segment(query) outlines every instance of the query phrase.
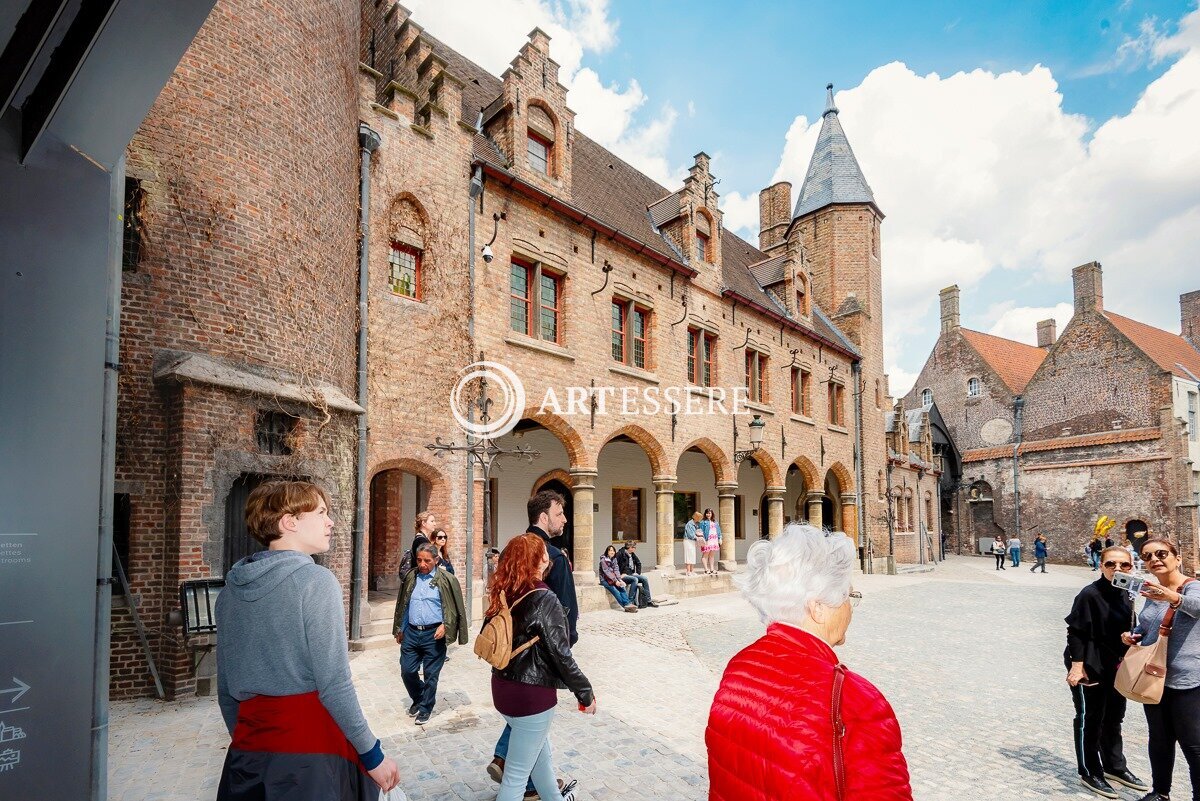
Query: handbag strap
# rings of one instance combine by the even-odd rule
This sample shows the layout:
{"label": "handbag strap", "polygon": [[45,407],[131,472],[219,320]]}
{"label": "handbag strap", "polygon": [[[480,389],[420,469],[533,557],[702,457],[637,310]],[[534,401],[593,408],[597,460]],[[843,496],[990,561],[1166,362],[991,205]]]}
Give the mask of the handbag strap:
{"label": "handbag strap", "polygon": [[[1169,607],[1163,618],[1159,628],[1159,637],[1168,637],[1172,629],[1176,611],[1175,607]],[[1185,587],[1196,579],[1188,577],[1180,586],[1180,590],[1181,597]]]}
{"label": "handbag strap", "polygon": [[845,801],[845,771],[843,747],[843,740],[845,733],[845,728],[842,716],[842,705],[843,687],[845,676],[845,667],[839,662],[834,668],[834,675],[831,704],[831,720],[833,727],[833,754],[836,794],[838,801]]}

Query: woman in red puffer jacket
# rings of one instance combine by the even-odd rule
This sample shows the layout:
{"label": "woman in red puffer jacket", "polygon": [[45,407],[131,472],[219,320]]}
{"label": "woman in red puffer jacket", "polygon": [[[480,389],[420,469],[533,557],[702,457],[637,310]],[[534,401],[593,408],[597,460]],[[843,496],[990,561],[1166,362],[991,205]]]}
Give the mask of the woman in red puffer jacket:
{"label": "woman in red puffer jacket", "polygon": [[776,540],[756,542],[748,554],[746,569],[735,581],[769,626],[765,635],[736,655],[728,664],[711,708],[706,738],[709,757],[710,801],[912,801],[899,724],[887,700],[869,681],[843,668],[831,646],[842,644],[858,596],[849,588],[854,555],[852,541],[838,533],[828,537],[812,526],[791,525]]}

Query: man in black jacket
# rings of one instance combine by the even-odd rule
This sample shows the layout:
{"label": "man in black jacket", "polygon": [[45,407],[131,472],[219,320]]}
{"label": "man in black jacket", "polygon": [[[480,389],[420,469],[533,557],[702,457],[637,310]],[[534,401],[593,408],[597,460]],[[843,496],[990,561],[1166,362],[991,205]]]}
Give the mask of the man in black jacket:
{"label": "man in black jacket", "polygon": [[[551,544],[551,539],[562,534],[567,521],[564,509],[566,500],[558,493],[550,490],[542,490],[529,499],[527,506],[529,525],[526,533],[537,534],[545,543],[550,565],[544,581],[565,609],[568,627],[569,641],[572,647],[577,641],[578,602],[570,563],[562,550]],[[502,780],[505,760],[512,728],[506,726],[494,748],[494,759],[487,767],[488,776],[498,783]],[[526,789],[526,798],[536,798],[537,794],[530,780]]]}
{"label": "man in black jacket", "polygon": [[[636,553],[637,540],[627,540],[622,548],[617,554],[617,564],[622,579],[630,589],[630,600],[635,602],[640,609],[647,606],[658,607],[658,603],[652,600],[648,579],[642,573],[642,565]],[[636,600],[632,591],[635,587],[638,589]]]}

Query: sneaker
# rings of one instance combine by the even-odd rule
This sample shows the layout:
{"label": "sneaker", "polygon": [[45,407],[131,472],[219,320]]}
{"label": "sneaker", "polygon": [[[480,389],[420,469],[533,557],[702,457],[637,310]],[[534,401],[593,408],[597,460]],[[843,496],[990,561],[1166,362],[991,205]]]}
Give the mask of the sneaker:
{"label": "sneaker", "polygon": [[495,756],[491,762],[487,765],[486,770],[488,775],[494,782],[498,783],[502,782],[503,775],[504,771],[505,761],[504,757]]}
{"label": "sneaker", "polygon": [[1104,778],[1111,781],[1118,783],[1135,790],[1145,792],[1150,791],[1151,787],[1144,781],[1127,769],[1117,771],[1104,771]]}
{"label": "sneaker", "polygon": [[430,720],[431,716],[431,712],[425,711],[420,711],[415,718],[415,723],[418,725],[424,725]]}
{"label": "sneaker", "polygon": [[[578,782],[573,780],[568,784],[563,781],[560,777],[557,781],[559,792],[563,797],[564,801],[574,801],[575,797],[572,791]],[[523,801],[537,801],[540,797],[536,790],[527,790],[523,796]]]}
{"label": "sneaker", "polygon": [[628,613],[636,613],[638,610],[638,606],[631,604],[624,607],[624,611]]}
{"label": "sneaker", "polygon": [[647,602],[649,606],[654,608],[658,608],[660,604],[656,601],[651,600]]}
{"label": "sneaker", "polygon": [[1137,801],[1170,801],[1169,796],[1154,792],[1150,792]]}
{"label": "sneaker", "polygon": [[1102,777],[1092,776],[1080,776],[1080,780],[1083,785],[1092,792],[1103,797],[1113,799],[1119,799],[1120,796],[1108,782]]}
{"label": "sneaker", "polygon": [[418,705],[414,703],[407,710],[406,714],[410,717],[415,717],[418,713],[419,709]]}

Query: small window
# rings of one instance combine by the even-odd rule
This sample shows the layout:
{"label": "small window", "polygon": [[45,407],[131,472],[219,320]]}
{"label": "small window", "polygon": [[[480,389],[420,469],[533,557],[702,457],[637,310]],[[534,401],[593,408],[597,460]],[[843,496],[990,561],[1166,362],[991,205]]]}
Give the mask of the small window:
{"label": "small window", "polygon": [[927,491],[925,494],[925,520],[928,528],[933,529],[932,520],[933,522],[933,502],[931,493]]}
{"label": "small window", "polygon": [[793,414],[804,416],[811,416],[811,375],[808,371],[798,367],[792,367],[791,372],[790,390],[791,410]]}
{"label": "small window", "polygon": [[630,301],[614,297],[612,304],[612,356],[614,361],[642,369],[649,369],[649,359],[648,338],[650,314],[649,310]]}
{"label": "small window", "polygon": [[696,258],[705,263],[711,263],[711,258],[709,246],[710,242],[709,236],[701,232],[697,231],[696,238]]}
{"label": "small window", "polygon": [[512,330],[527,335],[533,335],[530,327],[531,321],[531,298],[532,294],[530,278],[534,267],[515,260],[511,263],[510,278],[510,326]]}
{"label": "small window", "polygon": [[625,305],[615,299],[612,304],[612,359],[620,363],[624,363],[626,350],[625,345],[626,332],[625,327]]}
{"label": "small window", "polygon": [[539,296],[540,304],[540,339],[557,344],[560,340],[561,294],[562,281],[561,276],[547,271],[541,271]]}
{"label": "small window", "polygon": [[557,344],[562,340],[563,287],[565,277],[561,274],[545,269],[541,265],[528,263],[514,258],[510,268],[510,330]]}
{"label": "small window", "polygon": [[977,397],[981,395],[981,381],[977,378],[973,377],[968,380],[968,384],[967,388],[969,397]]}
{"label": "small window", "polygon": [[923,406],[928,406],[932,404],[933,398],[931,389],[927,388],[922,391],[921,396],[921,401]]}
{"label": "small window", "polygon": [[421,252],[412,246],[393,242],[389,258],[389,287],[394,294],[421,300]]}
{"label": "small window", "polygon": [[905,499],[906,526],[909,531],[915,530],[914,521],[914,504],[911,490],[906,490]]}
{"label": "small window", "polygon": [[530,166],[533,170],[546,176],[550,175],[550,163],[552,156],[552,143],[541,135],[529,129],[527,137],[527,152]]}
{"label": "small window", "polygon": [[796,310],[798,315],[806,317],[810,316],[811,312],[808,295],[807,286],[807,278],[802,274],[797,276],[796,289]]}
{"label": "small window", "polygon": [[1188,392],[1188,421],[1189,439],[1194,442],[1200,440],[1200,432],[1198,432],[1198,407],[1198,394],[1195,392]]}
{"label": "small window", "polygon": [[140,258],[143,226],[142,211],[145,199],[145,194],[138,180],[126,177],[124,187],[124,196],[122,236],[122,271],[136,271]]}
{"label": "small window", "polygon": [[753,402],[762,403],[768,403],[769,376],[768,371],[768,356],[756,351],[748,350],[746,354],[746,385],[748,389],[748,399]]}
{"label": "small window", "polygon": [[831,425],[842,427],[845,423],[844,404],[844,386],[838,383],[830,382],[828,385],[828,401],[829,421]]}
{"label": "small window", "polygon": [[256,437],[258,450],[262,453],[271,455],[286,456],[291,455],[293,451],[292,444],[297,418],[280,411],[258,411],[256,419]]}
{"label": "small window", "polygon": [[688,376],[691,383],[701,386],[712,387],[716,380],[716,335],[700,329],[688,328]]}

